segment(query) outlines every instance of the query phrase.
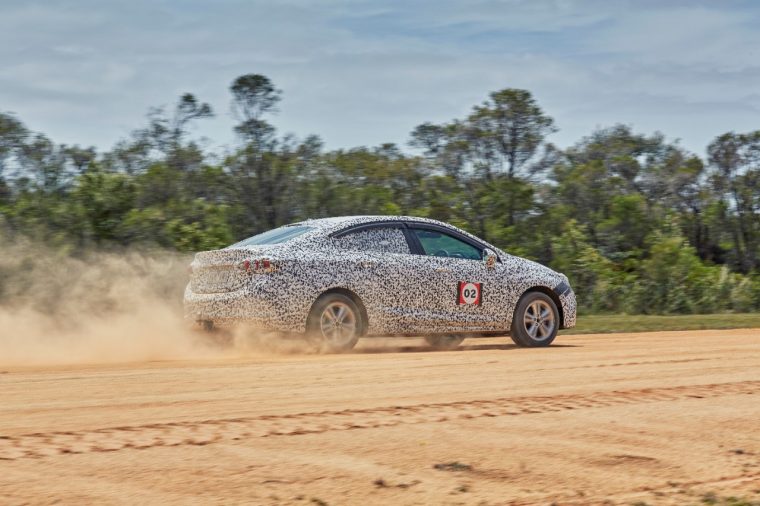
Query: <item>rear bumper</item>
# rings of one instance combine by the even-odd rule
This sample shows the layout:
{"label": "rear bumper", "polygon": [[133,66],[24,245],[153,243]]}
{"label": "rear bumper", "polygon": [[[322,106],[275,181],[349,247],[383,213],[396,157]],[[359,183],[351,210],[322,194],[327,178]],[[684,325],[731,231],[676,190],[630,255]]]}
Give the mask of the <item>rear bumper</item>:
{"label": "rear bumper", "polygon": [[192,292],[188,284],[184,296],[184,314],[186,320],[195,322],[206,321],[211,321],[218,325],[231,324],[241,322],[263,328],[276,328],[277,324],[273,305],[268,301],[244,290],[222,293],[200,294]]}

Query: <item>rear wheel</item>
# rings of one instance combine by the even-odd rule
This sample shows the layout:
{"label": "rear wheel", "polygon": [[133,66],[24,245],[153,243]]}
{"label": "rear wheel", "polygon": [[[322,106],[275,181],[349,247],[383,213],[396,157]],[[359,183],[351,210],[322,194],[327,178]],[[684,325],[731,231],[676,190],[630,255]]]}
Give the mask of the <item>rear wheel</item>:
{"label": "rear wheel", "polygon": [[549,346],[556,337],[560,325],[559,314],[555,303],[549,296],[541,292],[529,292],[521,298],[516,307],[511,327],[510,336],[516,345],[526,347],[538,347]]}
{"label": "rear wheel", "polygon": [[341,352],[351,350],[356,344],[363,328],[363,323],[360,310],[351,298],[339,293],[331,293],[321,296],[314,305],[307,321],[307,333],[309,338],[321,351],[330,352]]}
{"label": "rear wheel", "polygon": [[432,347],[439,350],[452,350],[457,348],[464,340],[466,336],[455,334],[447,334],[445,335],[429,335],[424,337],[425,341]]}

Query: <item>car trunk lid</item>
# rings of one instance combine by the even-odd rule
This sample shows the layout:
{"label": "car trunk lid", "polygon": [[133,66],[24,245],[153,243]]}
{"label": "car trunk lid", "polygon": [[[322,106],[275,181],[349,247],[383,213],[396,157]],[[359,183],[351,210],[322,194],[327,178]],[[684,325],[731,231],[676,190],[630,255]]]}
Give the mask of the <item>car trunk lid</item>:
{"label": "car trunk lid", "polygon": [[250,273],[246,268],[244,262],[264,253],[267,248],[229,248],[231,249],[216,250],[197,253],[191,265],[190,282],[191,290],[195,293],[221,293],[241,290],[250,278]]}

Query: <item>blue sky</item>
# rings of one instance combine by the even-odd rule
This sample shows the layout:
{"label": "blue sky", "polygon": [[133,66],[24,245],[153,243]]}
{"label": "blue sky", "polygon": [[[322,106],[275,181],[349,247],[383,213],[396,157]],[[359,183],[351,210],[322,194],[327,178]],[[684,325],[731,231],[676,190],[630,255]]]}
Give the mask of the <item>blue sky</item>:
{"label": "blue sky", "polygon": [[441,122],[463,116],[493,90],[509,87],[529,89],[560,129],[549,140],[565,148],[596,128],[623,122],[646,134],[658,130],[700,155],[712,138],[726,131],[760,130],[760,1],[621,0],[617,1],[529,0],[418,1],[306,0],[263,1],[251,0],[134,0],[121,2],[101,0],[0,0],[0,111],[14,113],[32,129],[46,133],[58,142],[108,148],[144,123],[149,107],[171,104],[186,91],[213,105],[217,116],[198,127],[193,134],[210,138],[209,147],[220,149],[235,144],[228,86],[235,77],[248,72],[268,75],[284,93],[279,113],[271,119],[280,130],[302,137],[316,132],[330,149],[392,142],[405,145],[412,127],[426,121]]}

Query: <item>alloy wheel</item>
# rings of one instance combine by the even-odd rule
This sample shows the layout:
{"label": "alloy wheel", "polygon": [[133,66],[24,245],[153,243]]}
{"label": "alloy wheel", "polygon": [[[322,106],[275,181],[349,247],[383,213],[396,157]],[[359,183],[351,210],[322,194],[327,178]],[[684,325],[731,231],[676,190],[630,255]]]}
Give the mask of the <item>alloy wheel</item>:
{"label": "alloy wheel", "polygon": [[352,308],[343,302],[335,301],[329,304],[324,308],[320,317],[320,328],[323,338],[330,343],[331,346],[340,347],[349,343],[355,338],[357,331],[357,318]]}
{"label": "alloy wheel", "polygon": [[526,331],[532,340],[539,341],[543,341],[551,337],[554,331],[556,323],[554,312],[547,302],[541,300],[535,300],[526,307],[523,320]]}

